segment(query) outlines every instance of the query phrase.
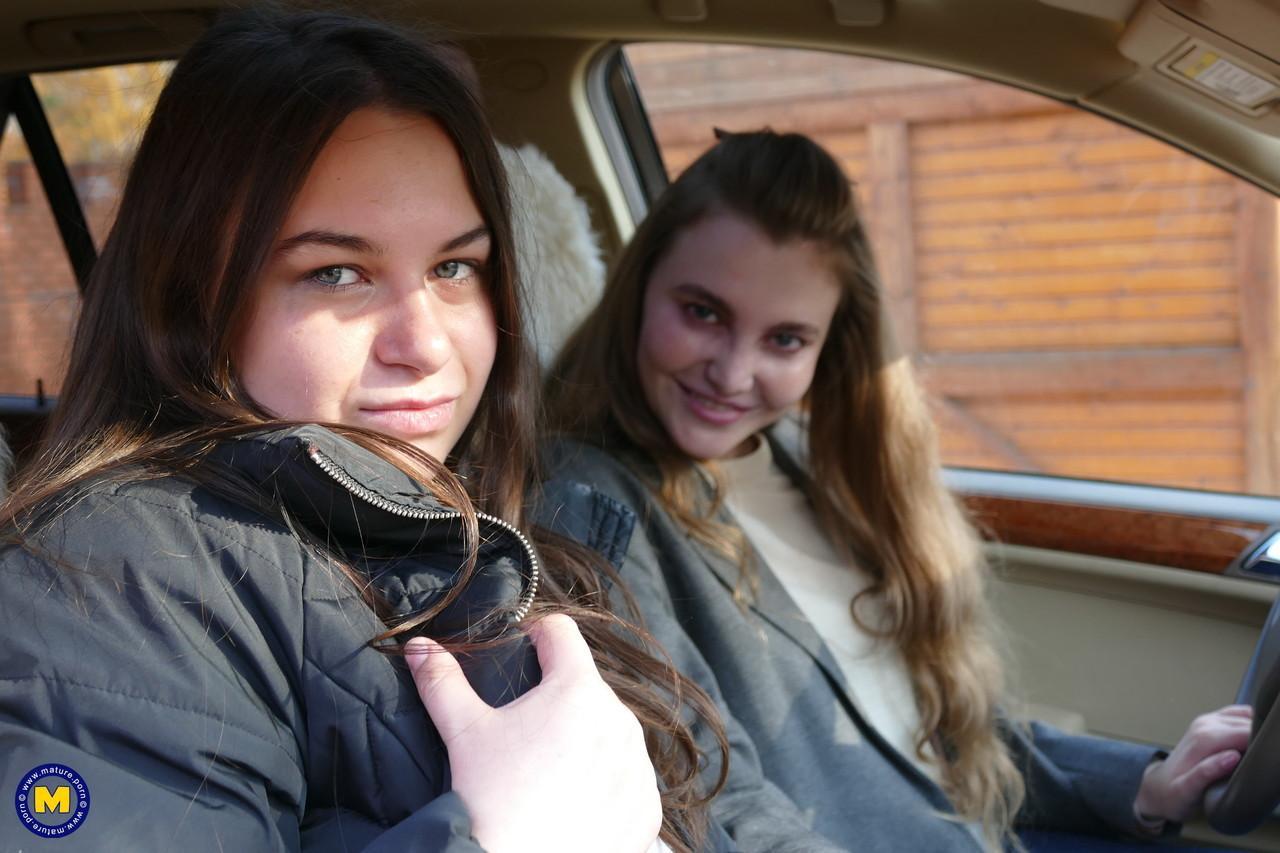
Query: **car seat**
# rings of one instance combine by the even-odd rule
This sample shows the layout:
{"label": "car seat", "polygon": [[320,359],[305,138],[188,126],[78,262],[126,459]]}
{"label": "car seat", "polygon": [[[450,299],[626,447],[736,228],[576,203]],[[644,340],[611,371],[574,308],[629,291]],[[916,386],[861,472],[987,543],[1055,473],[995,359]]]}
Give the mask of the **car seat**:
{"label": "car seat", "polygon": [[524,289],[529,330],[542,367],[547,368],[567,337],[597,303],[604,286],[605,268],[598,237],[592,229],[588,208],[546,155],[531,144],[516,148],[499,145],[508,176],[517,262]]}

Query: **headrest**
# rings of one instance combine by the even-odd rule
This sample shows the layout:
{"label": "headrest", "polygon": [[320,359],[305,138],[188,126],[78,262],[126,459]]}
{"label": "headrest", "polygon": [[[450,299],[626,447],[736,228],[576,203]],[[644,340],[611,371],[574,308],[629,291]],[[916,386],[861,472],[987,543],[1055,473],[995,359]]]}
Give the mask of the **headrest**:
{"label": "headrest", "polygon": [[509,180],[517,262],[524,286],[526,316],[541,365],[547,368],[567,337],[597,303],[604,287],[605,265],[596,233],[592,230],[589,209],[544,153],[530,144],[517,149],[499,145]]}

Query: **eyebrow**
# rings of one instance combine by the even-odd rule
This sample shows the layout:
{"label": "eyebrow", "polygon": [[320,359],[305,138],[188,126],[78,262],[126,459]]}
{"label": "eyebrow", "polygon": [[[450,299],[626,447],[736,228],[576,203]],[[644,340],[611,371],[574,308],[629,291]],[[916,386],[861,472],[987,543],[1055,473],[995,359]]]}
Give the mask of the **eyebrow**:
{"label": "eyebrow", "polygon": [[[699,285],[691,283],[685,283],[677,286],[675,290],[682,294],[700,299],[710,304],[710,306],[728,318],[733,318],[733,312],[730,306],[717,296]],[[820,331],[818,327],[810,324],[798,322],[783,322],[770,327],[770,331],[774,333],[783,332],[793,334],[819,335]]]}
{"label": "eyebrow", "polygon": [[[357,235],[319,229],[306,231],[280,241],[275,250],[276,254],[286,254],[304,246],[314,245],[343,249],[363,254],[380,255],[384,253],[383,248]],[[438,249],[438,252],[450,252],[490,238],[490,232],[487,226],[480,225],[451,239]]]}
{"label": "eyebrow", "polygon": [[482,240],[489,240],[491,236],[489,228],[484,225],[480,225],[456,237],[449,241],[440,248],[440,252],[450,252],[465,247]]}
{"label": "eyebrow", "polygon": [[365,254],[381,254],[381,250],[365,239],[355,235],[323,230],[309,230],[280,241],[275,250],[276,254],[286,254],[304,246],[315,245],[344,249]]}
{"label": "eyebrow", "polygon": [[677,286],[675,290],[684,295],[700,299],[710,304],[711,307],[727,317],[732,318],[734,312],[728,304],[714,294],[699,285],[692,283],[684,283]]}

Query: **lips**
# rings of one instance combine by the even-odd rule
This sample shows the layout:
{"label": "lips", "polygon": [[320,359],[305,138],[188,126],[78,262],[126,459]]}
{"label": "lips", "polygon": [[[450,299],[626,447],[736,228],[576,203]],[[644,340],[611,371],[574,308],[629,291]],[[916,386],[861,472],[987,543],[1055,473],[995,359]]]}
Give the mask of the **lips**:
{"label": "lips", "polygon": [[677,381],[677,386],[682,390],[687,409],[698,418],[703,421],[716,426],[725,426],[735,423],[751,410],[749,407],[742,407],[694,390]]}
{"label": "lips", "polygon": [[425,401],[404,400],[360,408],[360,414],[363,420],[374,428],[392,435],[411,438],[426,436],[444,429],[453,419],[456,401],[456,396]]}

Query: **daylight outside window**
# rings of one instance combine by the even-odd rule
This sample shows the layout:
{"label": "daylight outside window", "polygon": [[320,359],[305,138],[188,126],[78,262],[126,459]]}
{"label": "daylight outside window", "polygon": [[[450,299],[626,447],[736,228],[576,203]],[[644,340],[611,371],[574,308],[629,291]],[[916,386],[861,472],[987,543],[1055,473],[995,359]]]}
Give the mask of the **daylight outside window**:
{"label": "daylight outside window", "polygon": [[910,354],[932,393],[947,464],[1226,491],[1280,494],[1280,464],[1271,436],[1280,434],[1275,402],[1280,398],[1280,364],[1275,341],[1277,273],[1276,198],[1169,145],[1042,96],[949,72],[894,62],[805,51],[694,44],[639,44],[625,49],[669,173],[676,174],[713,141],[713,128],[744,130],[765,127],[809,133],[841,159],[858,190],[901,345]]}

